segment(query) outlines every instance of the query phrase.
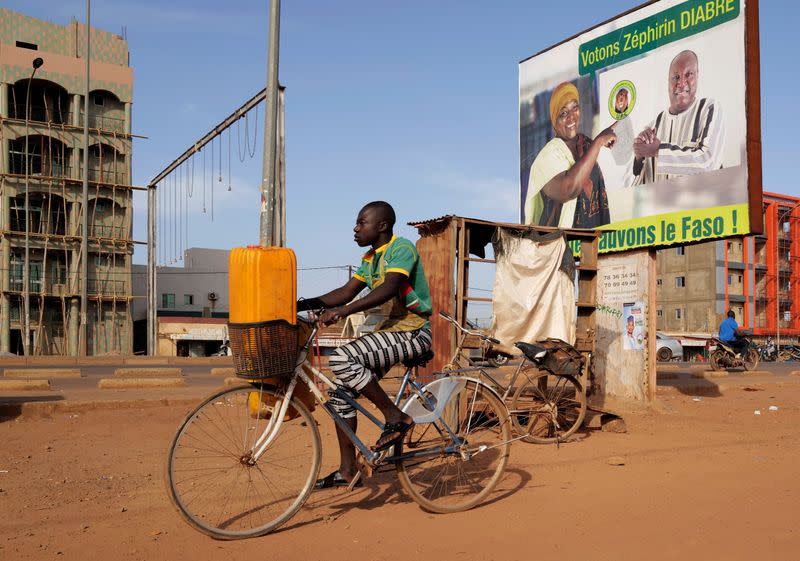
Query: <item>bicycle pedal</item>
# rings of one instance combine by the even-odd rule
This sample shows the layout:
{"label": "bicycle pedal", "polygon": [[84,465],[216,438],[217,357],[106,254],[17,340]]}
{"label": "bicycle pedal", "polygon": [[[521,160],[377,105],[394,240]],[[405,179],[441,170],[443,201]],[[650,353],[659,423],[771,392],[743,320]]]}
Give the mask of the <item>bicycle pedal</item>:
{"label": "bicycle pedal", "polygon": [[356,461],[358,473],[358,476],[363,476],[364,479],[372,477],[374,473],[375,466],[369,462],[367,460],[359,451],[356,457]]}

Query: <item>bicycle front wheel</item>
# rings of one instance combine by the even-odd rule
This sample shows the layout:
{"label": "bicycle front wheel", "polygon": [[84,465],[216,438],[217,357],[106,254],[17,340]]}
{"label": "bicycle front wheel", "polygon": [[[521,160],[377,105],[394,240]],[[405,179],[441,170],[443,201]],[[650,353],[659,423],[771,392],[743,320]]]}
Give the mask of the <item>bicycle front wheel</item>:
{"label": "bicycle front wheel", "polygon": [[[402,487],[423,509],[436,513],[450,513],[470,509],[482,502],[492,491],[500,480],[507,464],[510,451],[511,430],[507,408],[491,389],[479,381],[468,379],[450,397],[438,421],[415,426],[406,436],[402,444],[395,446],[395,455],[419,454],[396,462],[397,474]],[[446,382],[448,377],[424,386],[423,393],[428,397],[437,395],[435,386]],[[457,437],[455,443],[446,427]],[[419,395],[414,395],[409,399],[420,401]]]}
{"label": "bicycle front wheel", "polygon": [[308,498],[320,470],[321,448],[319,433],[312,415],[300,400],[292,399],[287,416],[265,452],[258,459],[253,455],[256,442],[266,431],[273,413],[277,412],[276,402],[284,397],[272,389],[244,386],[222,390],[209,397],[188,415],[177,432],[170,447],[167,463],[167,476],[170,498],[186,521],[201,532],[218,539],[239,539],[267,534],[292,517]]}
{"label": "bicycle front wheel", "polygon": [[510,411],[511,418],[515,431],[521,436],[523,441],[531,443],[550,443],[564,440],[573,434],[582,424],[586,411],[586,396],[579,381],[571,376],[557,376],[544,372],[526,378],[525,382],[517,388],[512,399]]}

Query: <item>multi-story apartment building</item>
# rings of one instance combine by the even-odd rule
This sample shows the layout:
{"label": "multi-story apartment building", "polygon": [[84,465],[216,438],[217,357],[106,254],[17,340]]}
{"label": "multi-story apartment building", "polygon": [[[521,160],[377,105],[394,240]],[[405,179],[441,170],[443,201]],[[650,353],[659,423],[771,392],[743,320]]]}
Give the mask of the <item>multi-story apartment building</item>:
{"label": "multi-story apartment building", "polygon": [[[67,25],[58,25],[0,8],[0,285],[0,352],[65,355],[78,355],[83,343],[79,338],[82,283],[87,283],[87,355],[131,351],[132,337],[130,273],[132,252],[131,115],[133,77],[126,40],[119,36],[91,27],[89,112],[84,115],[85,69],[85,26],[74,20]],[[83,205],[82,184],[85,175],[88,179],[88,278],[80,279]],[[29,251],[30,332],[24,345],[24,278],[26,228]],[[83,165],[83,127],[86,119],[89,127],[88,167]],[[35,58],[45,61],[31,80]]]}
{"label": "multi-story apartment building", "polygon": [[764,234],[669,248],[659,251],[657,259],[657,328],[674,335],[707,337],[717,332],[719,324],[727,310],[733,310],[741,327],[751,330],[756,336],[779,335],[783,338],[795,339],[800,333],[800,198],[764,192]]}

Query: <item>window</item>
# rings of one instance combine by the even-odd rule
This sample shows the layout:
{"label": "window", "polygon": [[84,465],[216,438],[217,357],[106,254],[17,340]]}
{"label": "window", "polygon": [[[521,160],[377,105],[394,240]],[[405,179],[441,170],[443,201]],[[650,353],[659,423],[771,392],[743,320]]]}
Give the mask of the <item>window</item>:
{"label": "window", "polygon": [[683,276],[677,276],[679,277],[675,277],[676,285],[676,287],[680,288],[685,287],[685,277]]}
{"label": "window", "polygon": [[657,317],[662,317],[663,315],[663,310],[659,309],[657,309]]}
{"label": "window", "polygon": [[175,294],[169,293],[162,293],[162,308],[175,308]]}
{"label": "window", "polygon": [[660,286],[662,285],[662,280],[663,279],[659,278],[657,280],[657,285]]}
{"label": "window", "polygon": [[732,284],[732,276],[730,273],[728,276],[728,282],[727,282],[729,286]]}
{"label": "window", "polygon": [[92,96],[94,105],[99,106],[103,106],[104,104],[104,99],[102,95],[100,94],[93,94]]}
{"label": "window", "polygon": [[190,306],[194,304],[194,299],[192,294],[184,294],[184,305],[188,305]]}
{"label": "window", "polygon": [[676,319],[681,319],[682,315],[682,311],[680,308],[676,308],[675,311],[675,315]]}
{"label": "window", "polygon": [[15,43],[16,47],[21,48],[23,48],[33,50],[38,50],[38,45],[36,44],[26,42],[22,41],[16,41]]}
{"label": "window", "polygon": [[742,284],[743,279],[742,275],[738,275],[737,278],[738,276],[738,283]]}
{"label": "window", "polygon": [[676,255],[681,256],[682,256],[685,254],[685,250],[684,246],[680,246],[676,247]]}

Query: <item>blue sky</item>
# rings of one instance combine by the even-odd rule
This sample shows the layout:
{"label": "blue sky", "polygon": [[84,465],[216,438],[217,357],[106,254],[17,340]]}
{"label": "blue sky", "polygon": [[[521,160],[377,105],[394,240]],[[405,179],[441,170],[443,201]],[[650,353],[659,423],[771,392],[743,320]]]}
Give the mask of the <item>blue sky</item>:
{"label": "blue sky", "polygon": [[[352,241],[351,229],[357,209],[371,199],[392,201],[402,222],[451,214],[514,222],[518,214],[518,61],[639,3],[620,0],[574,0],[568,4],[527,1],[383,0],[286,0],[282,3],[280,81],[286,86],[288,244],[297,252],[300,268],[356,264],[361,252]],[[92,25],[117,34],[126,29],[134,72],[134,132],[149,137],[134,144],[134,183],[143,185],[189,145],[265,85],[268,1],[152,0],[94,0],[92,7]],[[762,133],[765,190],[800,195],[800,188],[791,171],[798,156],[798,116],[792,105],[799,84],[790,44],[800,17],[798,2],[761,2]],[[239,163],[235,133],[232,142],[232,191],[227,191],[227,138],[223,144],[223,182],[216,181],[214,221],[210,220],[210,190],[207,194],[205,215],[198,186],[190,205],[189,246],[229,248],[258,242],[258,194],[263,113],[259,110],[256,158]],[[83,0],[5,0],[8,8],[62,24],[86,14]],[[299,293],[308,296],[347,280],[345,271],[301,271]],[[136,198],[135,238],[146,239],[144,197]],[[168,243],[167,261],[180,255],[181,244]],[[415,239],[415,231],[401,226],[399,232]],[[145,252],[139,247],[134,260],[143,264]]]}

